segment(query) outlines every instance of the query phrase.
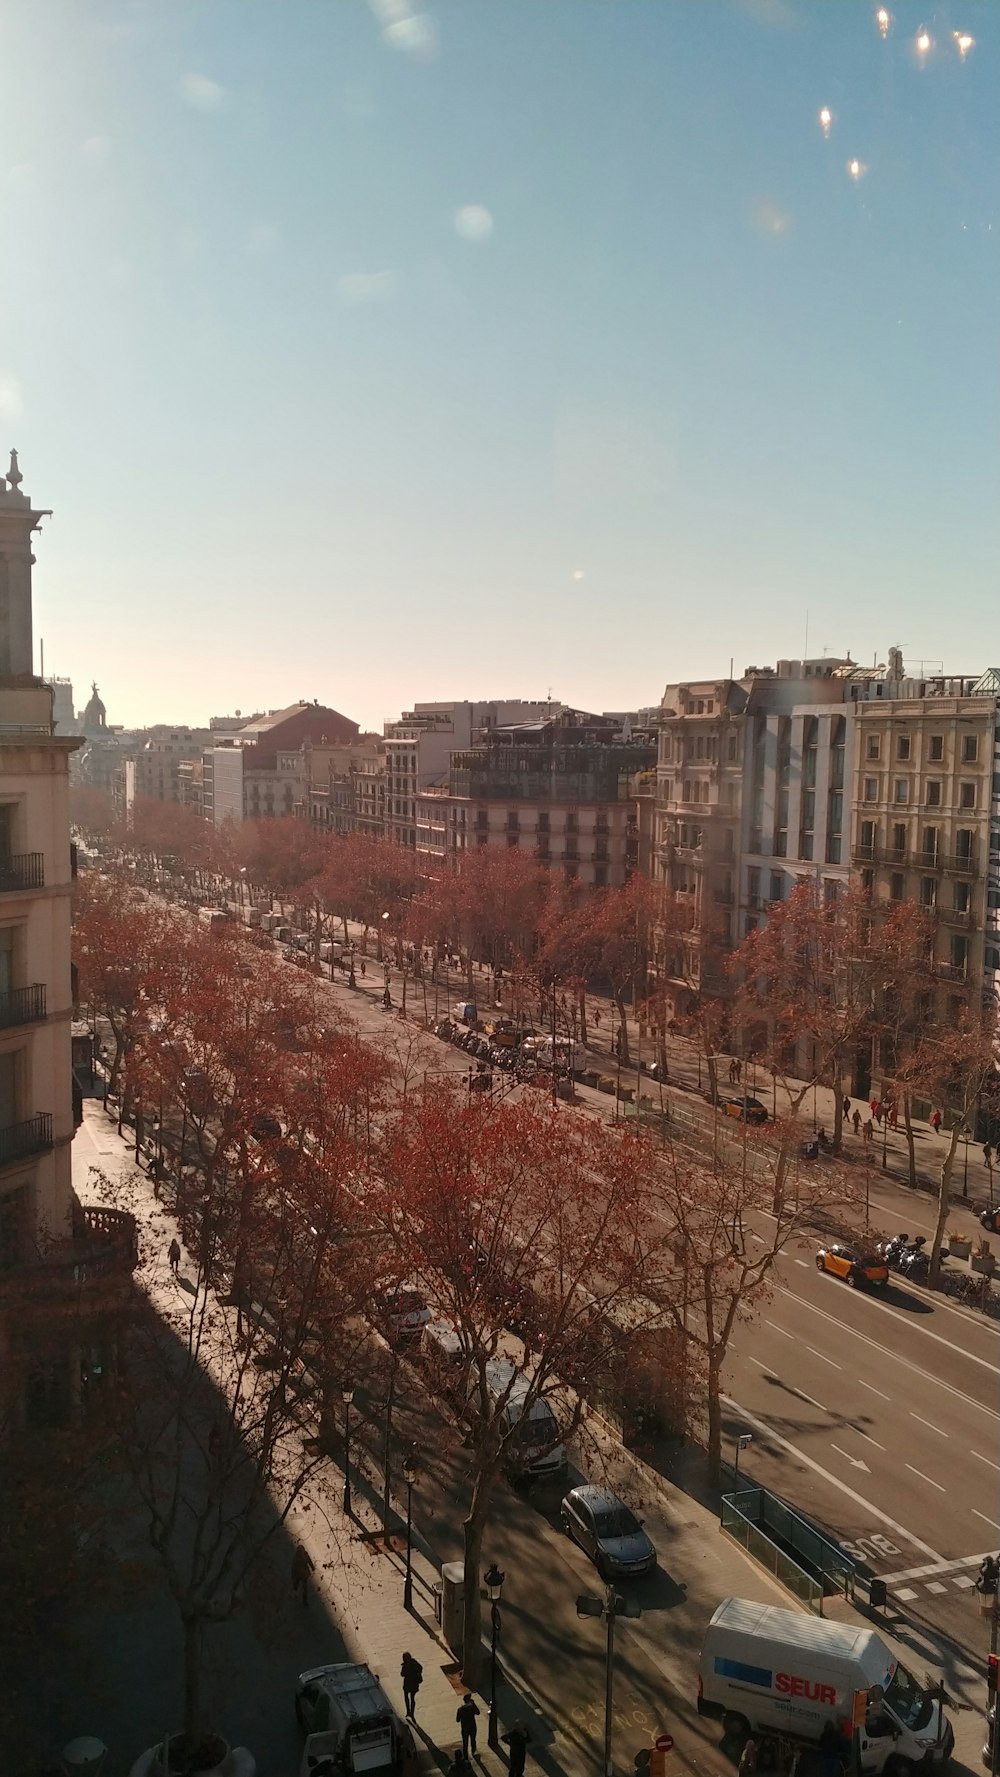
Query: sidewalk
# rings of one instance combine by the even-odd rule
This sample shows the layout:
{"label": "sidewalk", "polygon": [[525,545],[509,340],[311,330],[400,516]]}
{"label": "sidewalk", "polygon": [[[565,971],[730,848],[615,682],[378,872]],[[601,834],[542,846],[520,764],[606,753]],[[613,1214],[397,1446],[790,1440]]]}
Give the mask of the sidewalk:
{"label": "sidewalk", "polygon": [[[431,1518],[436,1552],[419,1532],[414,1537],[414,1607],[403,1607],[404,1558],[399,1536],[388,1551],[373,1537],[380,1486],[369,1482],[362,1463],[352,1472],[355,1510],[350,1521],[342,1513],[343,1472],[327,1460],[288,1525],[289,1536],[305,1543],[315,1564],[315,1598],[307,1611],[287,1599],[290,1544],[280,1536],[273,1563],[281,1602],[278,1626],[247,1612],[219,1630],[219,1693],[229,1730],[256,1753],[261,1777],[297,1777],[300,1742],[290,1722],[294,1672],[329,1659],[363,1659],[378,1673],[396,1707],[403,1709],[398,1666],[406,1650],[424,1666],[416,1722],[423,1771],[446,1770],[460,1738],[454,1716],[462,1696],[454,1660],[436,1630],[432,1597],[440,1560],[455,1553],[454,1508],[449,1523]],[[616,1676],[620,1697],[648,1697],[645,1708],[615,1707],[615,1768],[623,1772],[652,1733],[669,1730],[676,1742],[668,1768],[711,1777],[725,1768],[717,1727],[696,1715],[697,1651],[712,1608],[730,1593],[794,1608],[794,1601],[721,1532],[714,1507],[696,1495],[680,1461],[676,1478],[669,1481],[607,1437],[608,1477],[644,1509],[673,1591],[666,1614],[618,1626]],[[501,1732],[521,1716],[532,1738],[531,1758],[551,1777],[593,1777],[599,1766],[604,1714],[600,1625],[576,1622],[571,1596],[557,1598],[542,1590],[524,1607],[505,1610],[497,1709]],[[174,1225],[97,1100],[88,1100],[73,1158],[78,1188],[86,1199],[89,1167],[96,1163],[137,1191],[146,1281],[154,1300],[177,1288],[164,1256]],[[901,1615],[877,1627],[920,1680],[927,1670],[947,1683],[956,1735],[956,1763],[977,1770],[983,1734],[981,1674]],[[132,1688],[129,1713],[116,1748],[132,1757],[163,1730],[181,1681],[175,1634],[166,1623],[154,1645],[130,1650],[142,1665],[157,1658],[155,1710],[143,1711]],[[487,1747],[489,1660],[485,1659],[477,1766],[489,1777],[502,1777],[506,1758]],[[865,1609],[832,1599],[826,1614],[865,1624]],[[526,1509],[518,1525],[521,1538],[551,1535],[543,1520],[530,1520]],[[106,1692],[124,1688],[118,1666],[102,1673]],[[106,1777],[128,1770],[128,1759],[116,1758]],[[89,1731],[110,1733],[90,1710]],[[154,1606],[162,1619],[173,1607],[158,1596]]]}

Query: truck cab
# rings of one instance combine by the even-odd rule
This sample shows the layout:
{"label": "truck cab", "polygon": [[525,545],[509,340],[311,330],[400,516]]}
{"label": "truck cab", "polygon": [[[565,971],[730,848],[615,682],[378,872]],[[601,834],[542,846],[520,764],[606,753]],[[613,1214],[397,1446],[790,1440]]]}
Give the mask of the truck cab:
{"label": "truck cab", "polygon": [[303,1777],[363,1777],[399,1777],[416,1755],[410,1728],[400,1720],[374,1673],[364,1664],[331,1664],[311,1669],[299,1675],[295,1705],[299,1725],[307,1735],[300,1772]]}

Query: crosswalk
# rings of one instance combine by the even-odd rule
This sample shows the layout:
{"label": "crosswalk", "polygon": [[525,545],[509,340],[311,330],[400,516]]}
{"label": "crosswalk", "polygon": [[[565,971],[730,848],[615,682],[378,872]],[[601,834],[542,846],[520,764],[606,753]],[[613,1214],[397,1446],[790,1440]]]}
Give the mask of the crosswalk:
{"label": "crosswalk", "polygon": [[892,1599],[901,1603],[910,1602],[924,1593],[936,1597],[953,1591],[966,1592],[974,1587],[979,1566],[984,1558],[984,1554],[976,1554],[948,1562],[936,1562],[894,1573],[881,1575]]}

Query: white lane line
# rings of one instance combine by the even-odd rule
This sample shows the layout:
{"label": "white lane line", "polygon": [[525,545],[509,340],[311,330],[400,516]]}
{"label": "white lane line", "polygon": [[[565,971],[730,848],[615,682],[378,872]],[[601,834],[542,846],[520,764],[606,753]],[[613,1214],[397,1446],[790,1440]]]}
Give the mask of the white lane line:
{"label": "white lane line", "polygon": [[877,1395],[882,1399],[887,1401],[891,1400],[891,1396],[876,1388],[865,1380],[858,1378],[859,1384]]}
{"label": "white lane line", "polygon": [[970,1450],[970,1454],[995,1469],[1000,1470],[1000,1464],[999,1464],[984,1456],[976,1450]]}
{"label": "white lane line", "polygon": [[[856,1299],[863,1300],[876,1307],[879,1312],[890,1316],[908,1328],[916,1331],[957,1354],[1000,1376],[1000,1367],[926,1327],[918,1320],[881,1302],[873,1293],[855,1292]],[[835,1322],[849,1332],[854,1332],[854,1328],[847,1321],[839,1320]],[[795,1298],[820,1313],[826,1313],[799,1297]],[[890,1349],[880,1346],[888,1357],[897,1356]],[[794,1294],[783,1286],[779,1286],[783,1293]],[[827,1319],[835,1320],[833,1315],[825,1315]]]}
{"label": "white lane line", "polygon": [[763,1245],[765,1244],[763,1237],[751,1230],[750,1235],[751,1239],[757,1243]]}
{"label": "white lane line", "polygon": [[904,1581],[921,1578],[941,1572],[951,1572],[960,1568],[981,1565],[984,1555],[972,1555],[936,1564],[924,1565],[895,1573],[890,1576],[885,1575],[881,1577],[890,1577],[895,1580]]}
{"label": "white lane line", "polygon": [[934,1487],[939,1491],[946,1492],[945,1487],[930,1478],[914,1467],[907,1462],[904,1466],[921,1479]]}
{"label": "white lane line", "polygon": [[826,1469],[798,1446],[791,1443],[764,1421],[744,1408],[732,1396],[722,1396],[724,1403],[732,1407],[764,1436],[769,1438],[797,1460],[823,1478],[893,1532],[902,1537],[931,1560],[936,1568],[947,1566],[945,1558],[877,1507],[840,1478]]}
{"label": "white lane line", "polygon": [[920,1415],[911,1410],[910,1416],[914,1417],[919,1422],[946,1438],[951,1436],[935,1424],[927,1420]]}
{"label": "white lane line", "polygon": [[769,1366],[765,1364],[748,1354],[748,1361],[757,1367],[765,1374],[773,1377],[774,1381],[780,1381],[780,1379]]}
{"label": "white lane line", "polygon": [[839,1370],[843,1367],[812,1346],[807,1345],[806,1349],[814,1355],[831,1366]]}
{"label": "white lane line", "polygon": [[[962,1399],[982,1414],[986,1414],[1000,1421],[1000,1414],[964,1392],[893,1351],[882,1342],[857,1330],[847,1322],[830,1314],[783,1286],[779,1286],[780,1292],[836,1326],[839,1336],[850,1335],[878,1352],[881,1358],[890,1360],[919,1376],[925,1385],[929,1382],[945,1388],[952,1396]],[[955,1351],[962,1349],[945,1340],[939,1341]],[[907,1322],[918,1330],[926,1332],[917,1322]],[[989,1370],[995,1367],[975,1358]],[[972,1353],[962,1353],[971,1357]]]}
{"label": "white lane line", "polygon": [[796,1335],[790,1332],[776,1323],[767,1320],[766,1323],[772,1330],[793,1341],[796,1339]]}
{"label": "white lane line", "polygon": [[798,1258],[795,1258],[795,1263],[803,1268],[809,1269],[807,1262]]}
{"label": "white lane line", "polygon": [[819,1402],[797,1387],[793,1386],[791,1391],[795,1396],[808,1402],[822,1412],[827,1412],[829,1411],[824,1404]]}
{"label": "white lane line", "polygon": [[977,1508],[971,1508],[973,1514],[979,1517],[982,1521],[986,1522],[996,1529],[1000,1531],[1000,1523],[988,1517],[984,1514],[979,1512]]}
{"label": "white lane line", "polygon": [[860,1436],[880,1450],[884,1452],[886,1448],[859,1427],[850,1421],[852,1429]]}

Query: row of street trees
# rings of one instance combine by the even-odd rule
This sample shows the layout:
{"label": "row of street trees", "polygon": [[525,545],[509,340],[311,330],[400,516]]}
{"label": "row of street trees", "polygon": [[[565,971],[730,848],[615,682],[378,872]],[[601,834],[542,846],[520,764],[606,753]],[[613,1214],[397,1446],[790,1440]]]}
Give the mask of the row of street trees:
{"label": "row of street trees", "polygon": [[[451,1374],[427,1370],[417,1383],[466,1449],[471,1500],[466,1519],[466,1680],[472,1683],[479,1658],[479,1575],[490,1504],[516,1434],[504,1411],[512,1386],[551,1405],[562,1438],[586,1439],[594,1402],[622,1418],[637,1405],[705,1435],[714,1469],[720,1463],[722,1370],[734,1326],[762,1303],[779,1253],[819,1208],[851,1213],[852,1181],[835,1166],[801,1180],[793,1120],[764,1139],[721,1118],[709,1156],[548,1103],[542,1094],[495,1104],[422,1076],[336,1018],[320,984],[256,948],[238,929],[208,930],[121,880],[92,874],[81,883],[76,942],[81,997],[115,1034],[114,1081],[140,1132],[155,1125],[197,1279],[164,1314],[143,1291],[120,1378],[122,1443],[147,1509],[151,1537],[185,1630],[186,1722],[199,1726],[203,1630],[239,1605],[260,1553],[312,1481],[317,1457],[303,1435],[308,1424],[328,1427],[344,1376],[363,1377],[392,1325],[378,1304],[399,1285],[416,1286],[456,1330],[461,1359]],[[496,1393],[487,1368],[500,1355],[511,1360],[511,1385]],[[428,1447],[441,1436],[429,1419]]]}

